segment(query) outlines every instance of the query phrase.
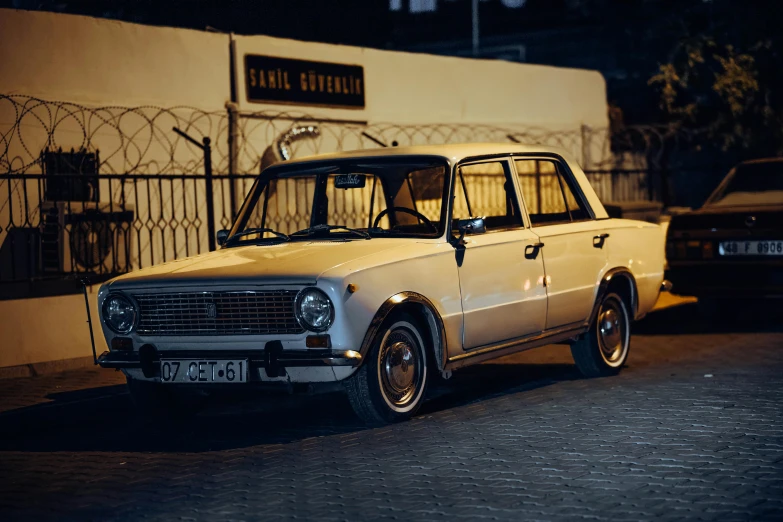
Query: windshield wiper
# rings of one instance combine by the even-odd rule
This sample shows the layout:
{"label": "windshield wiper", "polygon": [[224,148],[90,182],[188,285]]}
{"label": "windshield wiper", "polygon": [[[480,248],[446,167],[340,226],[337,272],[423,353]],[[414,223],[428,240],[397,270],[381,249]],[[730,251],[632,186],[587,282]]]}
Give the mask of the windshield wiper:
{"label": "windshield wiper", "polygon": [[235,234],[231,236],[226,240],[225,245],[227,246],[236,240],[244,236],[253,234],[257,234],[270,233],[277,237],[272,239],[278,238],[287,241],[291,240],[289,236],[281,232],[279,232],[269,228],[250,228]]}
{"label": "windshield wiper", "polygon": [[365,239],[370,239],[370,234],[364,231],[340,225],[319,224],[293,233],[290,236],[296,236],[300,235],[311,236],[315,235],[320,232],[328,232],[334,230],[344,230],[357,235]]}

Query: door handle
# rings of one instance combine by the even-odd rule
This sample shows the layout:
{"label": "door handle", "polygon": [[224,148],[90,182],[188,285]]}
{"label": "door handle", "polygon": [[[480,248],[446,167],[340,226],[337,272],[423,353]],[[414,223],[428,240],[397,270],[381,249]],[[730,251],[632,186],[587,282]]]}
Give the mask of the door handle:
{"label": "door handle", "polygon": [[537,258],[539,250],[544,247],[544,243],[538,242],[525,246],[525,257],[528,259],[533,259]]}
{"label": "door handle", "polygon": [[593,237],[593,246],[596,248],[603,248],[606,238],[607,238],[611,235],[607,233],[603,233]]}

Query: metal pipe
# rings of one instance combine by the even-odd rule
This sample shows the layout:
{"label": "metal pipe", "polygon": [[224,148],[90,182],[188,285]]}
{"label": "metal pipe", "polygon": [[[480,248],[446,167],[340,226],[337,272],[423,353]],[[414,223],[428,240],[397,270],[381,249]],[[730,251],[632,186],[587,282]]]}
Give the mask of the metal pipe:
{"label": "metal pipe", "polygon": [[362,131],[361,135],[378,145],[385,148],[389,146],[388,145],[382,141],[378,139],[364,131]]}
{"label": "metal pipe", "polygon": [[[239,162],[239,126],[238,109],[236,104],[232,102],[227,102],[226,107],[228,115],[228,148],[229,152],[228,159],[228,172],[229,182],[231,221],[236,215],[236,182],[235,178]],[[232,50],[233,48],[233,40],[232,42]]]}
{"label": "metal pipe", "polygon": [[472,34],[473,54],[476,58],[479,54],[479,0],[472,0]]}
{"label": "metal pipe", "polygon": [[173,131],[196,146],[203,149],[203,145],[183,131],[176,127],[172,127]]}
{"label": "metal pipe", "polygon": [[88,281],[86,278],[81,280],[83,287],[83,295],[84,295],[87,314],[87,322],[89,327],[92,350],[94,360],[94,364],[97,365],[98,363],[93,330],[91,319],[91,315],[88,297],[87,286]]}
{"label": "metal pipe", "polygon": [[291,157],[291,144],[296,141],[304,139],[314,139],[320,136],[319,126],[311,125],[305,126],[294,126],[280,136],[264,150],[260,160],[260,172],[270,165],[283,161],[288,161]]}
{"label": "metal pipe", "polygon": [[340,119],[300,116],[290,116],[283,114],[281,115],[276,113],[272,114],[258,113],[239,113],[240,118],[250,119],[272,121],[278,120],[281,121],[293,121],[299,123],[305,122],[322,123],[342,124],[349,125],[365,126],[369,125],[367,120]]}
{"label": "metal pipe", "polygon": [[204,166],[206,189],[205,194],[207,210],[208,243],[210,252],[216,250],[216,237],[214,213],[214,201],[211,156],[211,148],[210,143],[211,141],[209,137],[203,137]]}

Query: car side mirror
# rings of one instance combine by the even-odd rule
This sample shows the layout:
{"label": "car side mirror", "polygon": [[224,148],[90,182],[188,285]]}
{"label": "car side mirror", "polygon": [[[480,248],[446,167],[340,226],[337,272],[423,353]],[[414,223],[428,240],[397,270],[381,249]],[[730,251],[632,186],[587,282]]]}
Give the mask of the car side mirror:
{"label": "car side mirror", "polygon": [[458,241],[458,244],[464,244],[463,242],[465,235],[476,234],[482,234],[486,232],[484,217],[472,217],[470,218],[458,220],[457,227],[460,234]]}
{"label": "car side mirror", "polygon": [[223,229],[218,231],[216,235],[217,241],[220,246],[224,245],[227,240],[229,236],[229,230]]}

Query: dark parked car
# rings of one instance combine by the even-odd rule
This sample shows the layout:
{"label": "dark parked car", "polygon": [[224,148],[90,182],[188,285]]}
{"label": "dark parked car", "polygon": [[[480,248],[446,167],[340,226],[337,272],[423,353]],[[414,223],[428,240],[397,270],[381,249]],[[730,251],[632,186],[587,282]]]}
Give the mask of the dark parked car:
{"label": "dark parked car", "polygon": [[750,161],[739,164],[729,173],[700,209],[672,217],[667,234],[667,251],[668,269],[665,277],[673,284],[672,293],[697,297],[704,306],[716,312],[728,299],[774,297],[783,297],[783,158]]}

